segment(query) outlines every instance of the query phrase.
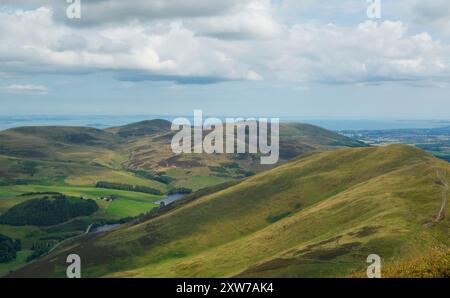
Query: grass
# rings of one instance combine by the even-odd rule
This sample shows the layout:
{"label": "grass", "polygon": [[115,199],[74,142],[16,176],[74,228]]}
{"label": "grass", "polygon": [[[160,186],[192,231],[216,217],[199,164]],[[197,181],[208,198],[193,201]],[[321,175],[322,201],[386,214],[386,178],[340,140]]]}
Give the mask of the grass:
{"label": "grass", "polygon": [[[0,187],[0,211],[12,207],[12,205],[17,204],[25,200],[35,197],[35,196],[11,198],[11,195],[18,195],[29,192],[48,192],[50,191],[62,193],[66,195],[95,199],[108,217],[112,219],[117,219],[121,217],[134,216],[149,210],[156,206],[155,201],[161,199],[161,196],[125,191],[117,190],[102,189],[93,187],[81,186],[54,186],[32,185],[20,185],[16,186]],[[100,200],[101,197],[108,197],[113,195],[117,197],[113,202],[107,203]]]}
{"label": "grass", "polygon": [[[259,159],[250,156],[240,159],[228,154],[214,155],[205,154],[197,155],[185,155],[175,158],[170,148],[171,135],[169,122],[160,120],[142,122],[105,130],[75,127],[29,127],[12,129],[0,132],[0,213],[4,212],[15,205],[42,195],[21,196],[21,194],[31,192],[58,192],[71,196],[81,196],[94,199],[100,207],[99,211],[91,216],[62,224],[48,229],[39,229],[35,227],[22,227],[0,226],[0,233],[22,240],[26,249],[30,248],[35,241],[47,237],[62,239],[82,233],[90,222],[101,219],[113,220],[141,214],[155,207],[154,202],[162,197],[124,191],[99,189],[93,187],[97,181],[104,181],[137,185],[143,185],[165,191],[172,187],[185,187],[197,190],[231,181],[236,181],[247,172],[260,172],[269,168],[259,165]],[[282,159],[286,160],[294,155],[306,153],[318,149],[329,149],[334,147],[333,140],[341,146],[354,145],[354,141],[334,133],[316,127],[293,124],[282,124],[282,137],[285,142],[291,143],[288,156],[282,154]],[[145,170],[156,173],[164,172],[174,179],[172,185],[167,185],[132,174],[137,170]],[[209,166],[227,166],[227,173],[220,176],[210,170]],[[189,254],[177,251],[171,251],[164,255],[170,259],[172,255],[184,260]],[[113,202],[107,203],[99,198],[112,196],[117,197]],[[263,218],[260,225],[268,224]],[[278,214],[286,211],[280,210]]]}
{"label": "grass", "polygon": [[22,250],[18,252],[17,251],[17,256],[15,260],[11,262],[7,263],[0,264],[0,276],[3,276],[16,269],[20,267],[25,263],[28,256],[32,254],[31,250]]}
{"label": "grass", "polygon": [[[15,205],[30,199],[43,197],[44,195],[19,196],[24,193],[35,192],[57,192],[72,196],[90,198],[95,200],[101,209],[90,216],[84,217],[85,224],[77,225],[71,225],[72,221],[67,223],[48,228],[41,228],[30,226],[17,227],[6,225],[0,225],[0,233],[8,236],[14,239],[21,239],[24,250],[29,250],[37,240],[48,237],[59,239],[69,238],[77,235],[83,233],[91,222],[98,220],[116,220],[127,217],[132,217],[137,216],[150,210],[157,206],[154,202],[161,199],[161,196],[157,196],[133,192],[114,190],[101,189],[93,187],[83,186],[69,186],[24,185],[0,187],[0,213],[4,212],[8,209]],[[20,254],[16,261],[6,264],[0,265],[0,276],[10,270],[15,269],[26,263],[26,257]],[[113,202],[106,202],[100,199],[102,197],[109,197],[113,195],[115,198]]]}
{"label": "grass", "polygon": [[[95,184],[96,180],[112,179],[112,182],[121,182],[131,184],[143,184],[141,179],[131,174],[126,170],[137,170],[168,171],[177,168],[189,176],[200,176],[192,181],[181,175],[175,175],[179,185],[194,188],[201,188],[225,181],[225,178],[211,178],[214,174],[207,167],[234,163],[245,172],[252,171],[260,171],[268,168],[259,166],[259,158],[236,159],[231,154],[211,155],[207,154],[195,155],[185,155],[178,161],[169,162],[174,155],[169,145],[173,134],[170,130],[170,122],[158,120],[156,121],[146,121],[106,130],[78,127],[29,127],[12,129],[0,132],[0,177],[16,179],[21,178],[38,180],[42,185],[45,180],[48,184],[63,182],[72,185],[80,185]],[[319,149],[328,149],[345,146],[363,146],[363,144],[335,133],[314,126],[301,124],[282,124],[281,129],[281,142],[286,149],[280,154],[283,160]],[[165,187],[152,180],[145,180],[150,187]]]}
{"label": "grass", "polygon": [[419,278],[450,278],[450,251],[448,247],[441,247],[439,248],[434,248],[423,255],[417,256],[396,262],[383,269],[383,277],[389,278],[390,277]]}
{"label": "grass", "polygon": [[[430,228],[423,225],[439,211],[442,186],[436,183],[435,167],[450,172],[450,164],[436,159],[414,147],[396,145],[379,148],[346,149],[309,155],[245,180],[241,183],[200,198],[159,217],[136,225],[122,227],[103,236],[84,240],[80,244],[70,246],[70,251],[80,254],[88,265],[84,269],[85,276],[152,277],[313,277],[345,276],[353,272],[365,272],[367,255],[374,253],[379,254],[387,265],[427,252],[436,245],[448,246],[448,240],[445,236],[449,221],[443,221]],[[60,273],[55,264],[62,266],[67,250],[63,248],[48,259],[44,259],[17,272],[18,276],[36,275],[51,276]],[[276,220],[267,220],[275,215]]]}
{"label": "grass", "polygon": [[[434,247],[425,252],[399,260],[393,262],[384,267],[382,263],[382,278],[446,278],[450,277],[450,251],[448,247],[442,246]],[[349,277],[356,278],[363,278],[367,276],[362,272],[353,272],[347,276]]]}
{"label": "grass", "polygon": [[140,214],[144,213],[159,205],[155,204],[151,201],[133,200],[116,200],[109,205],[106,210],[106,214],[108,218],[118,219],[129,216],[136,216]]}
{"label": "grass", "polygon": [[198,190],[206,187],[223,183],[230,181],[234,180],[233,179],[225,177],[207,176],[200,175],[196,176],[193,176],[189,177],[189,176],[182,180],[180,178],[180,181],[176,183],[176,187],[183,187],[190,188],[194,190]]}

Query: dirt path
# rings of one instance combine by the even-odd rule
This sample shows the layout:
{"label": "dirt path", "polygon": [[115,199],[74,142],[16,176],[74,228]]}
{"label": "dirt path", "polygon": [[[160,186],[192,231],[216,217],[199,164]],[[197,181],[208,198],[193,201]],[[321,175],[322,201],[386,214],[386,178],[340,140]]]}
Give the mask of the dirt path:
{"label": "dirt path", "polygon": [[435,219],[435,222],[437,222],[441,220],[445,217],[445,214],[444,214],[447,202],[447,193],[449,189],[449,186],[446,177],[447,177],[447,173],[445,170],[445,174],[443,178],[440,173],[439,169],[436,169],[436,174],[438,178],[444,186],[444,187],[441,193],[441,207]]}
{"label": "dirt path", "polygon": [[443,177],[442,174],[439,168],[437,166],[436,168],[436,176],[439,180],[443,187],[442,186],[441,197],[441,205],[439,210],[435,218],[431,221],[425,224],[426,227],[432,226],[440,221],[445,218],[445,211],[447,203],[447,193],[449,189],[449,186],[447,180],[447,172],[445,169]]}
{"label": "dirt path", "polygon": [[54,251],[57,248],[63,244],[67,242],[72,241],[81,237],[89,233],[93,225],[94,224],[90,224],[87,228],[85,232],[82,234],[66,239],[60,242],[59,242],[50,249],[45,255],[47,255]]}

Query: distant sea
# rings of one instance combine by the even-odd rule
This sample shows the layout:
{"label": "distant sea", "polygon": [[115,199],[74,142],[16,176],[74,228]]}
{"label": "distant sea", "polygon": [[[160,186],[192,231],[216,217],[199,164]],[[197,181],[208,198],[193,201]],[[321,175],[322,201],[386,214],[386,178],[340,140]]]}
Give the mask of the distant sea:
{"label": "distant sea", "polygon": [[[146,120],[159,119],[164,119],[170,121],[180,116],[141,115],[125,116],[106,115],[98,116],[85,115],[81,116],[73,116],[57,115],[47,116],[43,115],[35,116],[0,116],[0,130],[24,126],[77,126],[92,127],[101,129],[109,127],[118,126]],[[282,122],[299,122],[313,124],[327,129],[336,131],[351,130],[387,130],[392,129],[435,128],[439,127],[450,126],[450,120],[356,120],[343,120],[321,119],[305,119],[293,117],[280,118]],[[184,117],[191,119],[192,115]],[[226,117],[217,117],[221,119]]]}

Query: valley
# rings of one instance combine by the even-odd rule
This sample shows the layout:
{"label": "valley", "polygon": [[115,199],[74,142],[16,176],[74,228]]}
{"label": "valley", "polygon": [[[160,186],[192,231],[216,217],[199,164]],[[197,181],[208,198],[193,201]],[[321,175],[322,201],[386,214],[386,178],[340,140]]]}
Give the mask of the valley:
{"label": "valley", "polygon": [[[151,120],[102,130],[93,128],[56,126],[48,127],[23,127],[6,130],[0,133],[0,216],[15,206],[34,200],[40,200],[62,195],[94,201],[98,207],[98,211],[90,215],[78,217],[52,226],[14,225],[0,224],[0,234],[22,241],[22,249],[14,261],[0,264],[0,276],[24,265],[34,255],[38,258],[54,248],[59,243],[84,234],[88,230],[104,225],[123,224],[137,219],[157,208],[166,196],[176,195],[180,191],[187,193],[230,182],[240,181],[272,167],[260,165],[258,156],[249,154],[210,155],[206,154],[184,154],[176,155],[171,152],[170,142],[174,132],[170,131],[170,122],[163,120]],[[362,143],[314,126],[293,123],[280,125],[280,156],[283,163],[294,157],[316,151],[330,150],[336,148],[366,146]]]}
{"label": "valley", "polygon": [[[1,0],[0,5],[0,225],[0,280],[6,280],[3,292],[37,288],[40,293],[93,293],[82,286],[58,286],[69,278],[100,285],[92,287],[104,292],[106,287],[121,296],[131,293],[122,279],[144,279],[141,293],[213,296],[265,294],[279,296],[310,291],[318,295],[357,294],[380,291],[363,279],[417,278],[421,281],[375,281],[382,293],[409,292],[431,294],[450,274],[450,0],[410,1],[177,0],[65,0]],[[39,286],[17,286],[15,282],[36,277]],[[106,278],[122,281],[104,284]],[[431,286],[424,278],[436,279]]]}
{"label": "valley", "polygon": [[[344,149],[306,154],[279,166],[221,189],[196,196],[158,215],[133,222],[104,233],[84,236],[74,243],[64,245],[50,255],[42,258],[12,273],[11,276],[64,276],[65,255],[76,252],[84,261],[83,275],[93,277],[107,276],[112,277],[317,277],[360,276],[365,273],[367,255],[375,253],[381,256],[387,272],[396,276],[408,276],[414,272],[419,276],[448,276],[448,217],[441,217],[431,225],[426,224],[435,219],[442,207],[441,194],[448,191],[443,183],[448,183],[448,175],[436,176],[436,169],[441,173],[449,173],[450,165],[417,148],[404,145],[393,145],[384,147]],[[426,263],[418,265],[412,260],[428,259]],[[449,211],[445,205],[444,214]],[[394,268],[404,268],[400,272]]]}

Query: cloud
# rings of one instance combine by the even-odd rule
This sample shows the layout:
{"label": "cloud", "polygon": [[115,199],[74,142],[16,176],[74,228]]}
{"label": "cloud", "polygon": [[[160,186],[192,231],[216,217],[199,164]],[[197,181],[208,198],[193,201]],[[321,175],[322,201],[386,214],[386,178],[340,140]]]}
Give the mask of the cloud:
{"label": "cloud", "polygon": [[422,80],[430,78],[450,81],[449,57],[450,49],[448,45],[443,45],[433,40],[429,34],[423,33],[409,36],[407,27],[401,22],[385,21],[381,23],[367,21],[355,27],[340,27],[333,25],[307,24],[299,24],[292,27],[286,40],[279,43],[284,54],[272,60],[271,67],[273,72],[278,74],[285,78],[297,79],[301,81],[314,81],[324,83],[342,84],[368,82],[382,82],[391,81],[396,82]]}
{"label": "cloud", "polygon": [[13,77],[9,74],[5,72],[1,72],[0,70],[0,78],[11,78]]}
{"label": "cloud", "polygon": [[70,25],[83,26],[95,26],[105,24],[110,24],[125,23],[131,21],[142,21],[146,22],[158,19],[195,18],[221,15],[239,7],[249,1],[247,0],[188,0],[133,0],[129,1],[117,0],[91,0],[82,2],[82,21],[75,21],[66,19],[66,12],[67,4],[62,1],[51,1],[53,7],[55,12],[55,18]]}
{"label": "cloud", "polygon": [[38,72],[66,72],[70,73],[96,71],[110,71],[127,74],[133,71],[139,73],[146,72],[147,77],[192,77],[205,78],[209,77],[215,80],[239,80],[254,79],[258,75],[248,65],[229,56],[215,41],[205,37],[197,36],[195,32],[185,27],[179,22],[159,22],[152,24],[135,23],[126,25],[102,27],[97,29],[87,30],[60,25],[56,25],[52,17],[52,10],[45,7],[30,11],[17,11],[13,13],[0,13],[0,32],[2,39],[0,46],[0,66],[6,70],[29,73]]}
{"label": "cloud", "polygon": [[413,9],[415,16],[415,22],[422,26],[426,26],[431,27],[437,30],[446,34],[450,34],[450,3],[446,0],[430,0],[426,1],[421,1],[416,4]]}
{"label": "cloud", "polygon": [[277,37],[282,31],[282,27],[273,15],[271,8],[270,1],[253,1],[245,5],[241,4],[241,8],[233,14],[229,14],[213,17],[196,19],[185,23],[191,29],[200,34],[220,39],[233,40],[270,39]]}
{"label": "cloud", "polygon": [[[298,20],[294,23],[286,22],[278,14],[279,8],[267,0],[233,1],[218,7],[213,7],[205,1],[188,2],[192,7],[188,9],[179,0],[165,1],[117,1],[91,0],[86,8],[98,6],[119,13],[119,5],[124,16],[113,15],[110,22],[99,15],[96,19],[98,26],[88,28],[59,23],[51,6],[24,10],[0,11],[0,68],[5,72],[13,74],[48,73],[80,74],[96,72],[112,73],[121,81],[168,81],[180,84],[210,84],[240,80],[263,80],[289,82],[302,86],[312,82],[326,84],[373,84],[391,82],[410,84],[434,81],[450,82],[450,45],[436,40],[427,32],[411,33],[407,25],[400,21],[365,21],[355,25],[340,25],[318,21]],[[159,17],[141,17],[129,3],[154,7],[159,3],[158,9],[167,12]]]}
{"label": "cloud", "polygon": [[49,93],[48,92],[48,88],[44,86],[38,85],[30,85],[28,84],[24,85],[12,85],[1,88],[3,89],[9,93],[20,94],[36,94],[40,95]]}

